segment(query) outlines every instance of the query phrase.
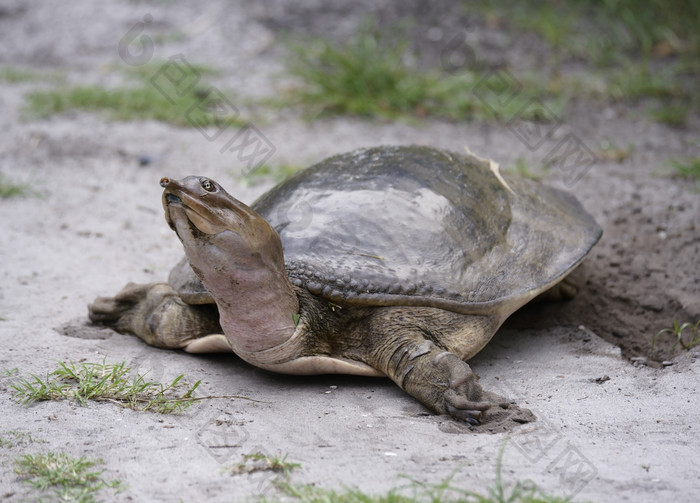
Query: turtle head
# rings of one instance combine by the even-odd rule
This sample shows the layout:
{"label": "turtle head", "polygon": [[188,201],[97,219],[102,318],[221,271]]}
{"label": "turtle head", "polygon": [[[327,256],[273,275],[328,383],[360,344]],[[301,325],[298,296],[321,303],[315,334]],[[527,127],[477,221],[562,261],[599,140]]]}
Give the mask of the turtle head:
{"label": "turtle head", "polygon": [[217,182],[205,177],[190,176],[178,181],[164,178],[159,182],[164,189],[162,199],[166,221],[182,241],[185,248],[206,245],[215,246],[225,252],[229,260],[239,255],[243,258],[249,252],[273,247],[280,242],[275,230],[259,215],[252,209],[226,192]]}
{"label": "turtle head", "polygon": [[[280,331],[287,332],[291,323],[292,315],[298,311],[298,301],[286,273],[281,241],[277,232],[255,211],[226,192],[217,182],[205,177],[190,176],[181,180],[161,179],[160,184],[164,189],[162,199],[167,224],[175,231],[182,243],[189,263],[219,307],[222,327],[234,347],[240,347],[242,351],[258,351],[275,345],[274,337],[266,335]],[[267,334],[259,337],[249,332],[250,327],[240,326],[246,322],[264,328],[265,322],[278,325],[267,327]]]}

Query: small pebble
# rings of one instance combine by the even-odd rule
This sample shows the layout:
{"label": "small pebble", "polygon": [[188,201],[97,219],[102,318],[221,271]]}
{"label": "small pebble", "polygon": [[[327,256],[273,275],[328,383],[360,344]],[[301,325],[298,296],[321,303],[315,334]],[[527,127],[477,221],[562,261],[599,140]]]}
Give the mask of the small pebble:
{"label": "small pebble", "polygon": [[639,356],[641,357],[635,357],[631,358],[633,365],[638,366],[645,366],[647,361],[646,357]]}
{"label": "small pebble", "polygon": [[674,363],[675,362],[671,361],[665,360],[667,361],[662,361],[662,365],[665,367],[673,365]]}

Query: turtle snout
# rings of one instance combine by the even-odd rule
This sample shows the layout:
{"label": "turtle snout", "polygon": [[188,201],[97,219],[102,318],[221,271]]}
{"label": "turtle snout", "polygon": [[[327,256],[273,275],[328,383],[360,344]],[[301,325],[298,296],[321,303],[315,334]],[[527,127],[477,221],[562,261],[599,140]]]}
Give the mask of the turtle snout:
{"label": "turtle snout", "polygon": [[[167,177],[161,178],[159,183],[162,188],[166,189],[163,195],[164,203],[178,203],[182,204],[183,202],[181,198],[170,191],[179,186],[177,182]],[[170,190],[167,188],[170,187]]]}

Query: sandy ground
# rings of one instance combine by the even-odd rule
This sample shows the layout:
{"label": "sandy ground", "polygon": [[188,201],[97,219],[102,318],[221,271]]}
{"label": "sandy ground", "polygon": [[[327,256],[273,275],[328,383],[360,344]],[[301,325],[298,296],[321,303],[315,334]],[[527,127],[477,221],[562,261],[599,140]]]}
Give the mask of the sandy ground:
{"label": "sandy ground", "polygon": [[[570,134],[596,153],[606,141],[635,148],[624,162],[600,159],[572,170],[561,164],[548,174],[547,182],[571,189],[598,220],[606,234],[586,265],[589,281],[582,295],[567,304],[534,307],[515,317],[471,363],[485,388],[505,395],[537,415],[537,421],[493,433],[488,424],[474,429],[431,414],[387,380],[338,376],[294,378],[266,373],[230,356],[195,356],[148,347],[135,338],[86,324],[86,305],[98,296],[115,294],[126,282],[162,281],[183,252],[177,239],[164,223],[158,179],[202,173],[219,181],[239,198],[250,203],[271,185],[248,187],[239,178],[252,162],[220,149],[234,130],[211,142],[198,131],[154,123],[117,123],[96,115],[73,112],[42,120],[22,119],[23,95],[33,89],[51,87],[51,82],[0,83],[0,173],[17,181],[27,181],[40,197],[0,199],[2,239],[0,243],[0,437],[10,431],[30,432],[36,442],[1,448],[0,499],[19,502],[31,497],[11,469],[20,454],[53,451],[104,459],[107,477],[122,479],[129,488],[115,496],[103,490],[103,498],[127,501],[235,501],[260,494],[275,496],[270,472],[234,476],[222,470],[249,453],[285,454],[300,465],[291,480],[332,488],[354,486],[373,493],[406,483],[402,476],[435,484],[454,474],[453,484],[482,492],[494,483],[497,451],[507,437],[502,473],[506,481],[531,479],[548,493],[593,501],[694,501],[700,488],[698,427],[700,366],[696,351],[684,352],[664,368],[667,345],[644,365],[630,363],[630,357],[647,356],[650,336],[674,321],[694,321],[700,316],[700,282],[697,271],[700,203],[692,183],[663,176],[666,159],[698,155],[696,118],[687,130],[677,131],[648,121],[640,110],[577,105],[541,146],[509,124],[369,122],[343,118],[305,123],[289,112],[255,122],[273,151],[269,163],[305,165],[356,147],[384,144],[423,144],[460,151],[464,144],[508,167],[520,156],[537,165]],[[130,29],[150,15],[145,34],[159,37],[152,58],[178,56],[223,69],[215,84],[251,98],[275,94],[284,55],[275,32],[280,27],[304,30],[309,11],[279,8],[272,3],[212,4],[207,11],[195,3],[75,2],[50,7],[41,2],[0,3],[0,64],[67,72],[69,83],[114,83],[106,66],[125,64],[117,51]],[[201,395],[244,395],[259,402],[236,399],[205,400],[180,417],[138,413],[105,403],[83,407],[67,402],[40,403],[26,408],[11,401],[11,385],[18,376],[44,375],[60,361],[102,361],[123,361],[161,381],[184,373],[193,381],[202,379]],[[312,24],[345,33],[363,16],[361,12],[320,12]],[[143,155],[156,160],[145,167],[138,163]]]}

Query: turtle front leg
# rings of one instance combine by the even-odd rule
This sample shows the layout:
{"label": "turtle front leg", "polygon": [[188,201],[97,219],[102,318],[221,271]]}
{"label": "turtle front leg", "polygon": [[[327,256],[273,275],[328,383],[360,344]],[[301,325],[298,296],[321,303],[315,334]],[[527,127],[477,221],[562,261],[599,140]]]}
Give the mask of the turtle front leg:
{"label": "turtle front leg", "polygon": [[231,351],[230,345],[222,334],[215,305],[187,305],[168,283],[137,284],[129,283],[114,297],[98,297],[88,308],[91,322],[108,326],[121,333],[132,333],[152,346],[174,349],[184,349],[190,352],[206,352]]}
{"label": "turtle front leg", "polygon": [[389,343],[373,348],[367,358],[369,364],[382,371],[404,390],[436,413],[445,414],[472,424],[479,424],[483,412],[490,408],[493,404],[482,400],[483,392],[477,377],[467,363],[454,354],[439,347],[431,341],[426,339],[422,332],[406,333],[389,338],[385,336],[380,337]]}

